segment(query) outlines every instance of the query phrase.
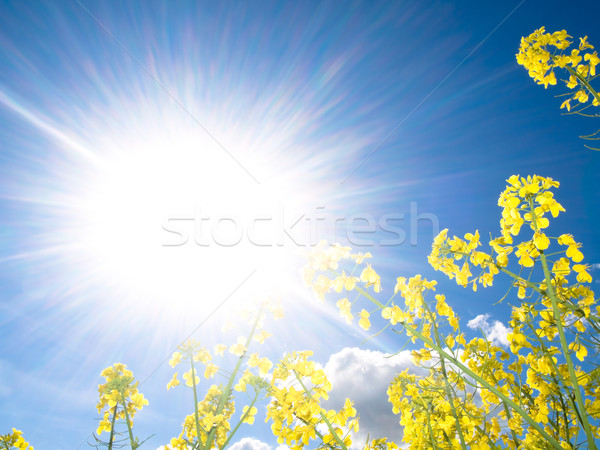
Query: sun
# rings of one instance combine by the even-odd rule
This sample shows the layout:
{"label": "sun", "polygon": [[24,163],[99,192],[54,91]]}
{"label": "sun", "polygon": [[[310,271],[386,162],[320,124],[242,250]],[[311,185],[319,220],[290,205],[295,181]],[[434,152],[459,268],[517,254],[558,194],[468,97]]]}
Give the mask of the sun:
{"label": "sun", "polygon": [[[305,217],[309,207],[305,200],[309,194],[306,186],[286,184],[295,177],[286,174],[280,163],[261,161],[265,151],[237,158],[226,148],[198,127],[154,129],[148,126],[105,141],[96,153],[102,156],[80,183],[73,213],[79,223],[74,239],[85,255],[83,259],[99,283],[111,288],[135,307],[205,311],[234,293],[240,302],[249,296],[277,291],[299,281],[299,250],[309,243],[308,224],[296,222],[291,235],[287,222]],[[235,149],[243,148],[243,140],[236,143]]]}
{"label": "sun", "polygon": [[41,276],[51,298],[65,310],[105,326],[107,320],[125,324],[133,318],[143,326],[149,317],[155,323],[174,323],[165,317],[204,317],[225,303],[231,311],[251,298],[276,295],[284,301],[306,295],[300,273],[306,250],[323,239],[337,243],[337,222],[342,203],[359,207],[358,197],[339,184],[343,174],[368,139],[349,132],[340,133],[317,124],[323,115],[305,113],[311,106],[298,101],[292,107],[276,102],[252,102],[242,95],[225,101],[201,100],[182,94],[183,104],[149,93],[110,97],[108,104],[90,102],[90,110],[74,111],[71,125],[58,128],[35,111],[23,108],[13,101],[5,104],[49,137],[41,151],[45,159],[44,170],[27,182],[15,198],[32,205],[40,229],[26,250],[12,257],[30,266],[32,279]]}

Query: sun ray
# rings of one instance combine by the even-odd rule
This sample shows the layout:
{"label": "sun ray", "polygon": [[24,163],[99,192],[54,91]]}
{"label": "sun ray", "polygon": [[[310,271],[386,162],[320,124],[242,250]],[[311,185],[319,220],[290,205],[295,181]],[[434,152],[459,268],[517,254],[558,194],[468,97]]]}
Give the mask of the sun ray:
{"label": "sun ray", "polygon": [[55,140],[61,143],[63,149],[67,149],[88,160],[98,163],[98,157],[86,147],[38,116],[33,112],[24,107],[0,89],[0,103],[8,108],[29,122],[33,126],[49,135]]}
{"label": "sun ray", "polygon": [[[152,329],[147,322],[180,324],[182,316],[203,317],[232,292],[228,306],[241,304],[258,293],[275,292],[284,300],[295,296],[301,282],[302,251],[322,238],[337,241],[336,222],[321,221],[322,215],[334,218],[377,201],[363,194],[358,181],[340,188],[340,181],[356,166],[366,149],[375,145],[383,125],[378,122],[359,122],[360,111],[374,110],[375,103],[347,115],[356,99],[351,90],[335,90],[364,54],[358,49],[326,58],[311,67],[292,59],[289,66],[274,66],[258,78],[249,75],[255,62],[251,54],[204,54],[204,46],[186,39],[179,59],[171,61],[165,52],[153,59],[139,58],[160,82],[164,90],[127,58],[119,65],[96,65],[81,53],[82,65],[72,81],[73,90],[59,94],[53,89],[42,92],[44,101],[33,106],[8,92],[0,92],[0,104],[23,121],[22,132],[35,134],[15,161],[28,169],[7,178],[1,197],[28,212],[15,216],[21,221],[15,225],[28,244],[11,252],[27,272],[45,272],[44,281],[59,308],[86,306],[85,318],[72,332],[84,334],[96,326],[127,327],[136,322],[139,329]],[[163,45],[153,36],[143,36],[148,47]],[[232,56],[245,70],[230,66]],[[124,45],[131,41],[121,36]],[[237,286],[252,273],[238,290]]]}

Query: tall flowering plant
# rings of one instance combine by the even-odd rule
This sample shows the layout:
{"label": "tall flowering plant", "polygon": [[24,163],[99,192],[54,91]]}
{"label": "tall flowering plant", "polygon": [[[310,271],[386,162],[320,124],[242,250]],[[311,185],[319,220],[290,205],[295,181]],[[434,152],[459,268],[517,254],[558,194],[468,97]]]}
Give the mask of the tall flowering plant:
{"label": "tall flowering plant", "polygon": [[[485,335],[468,339],[461,329],[460,319],[443,294],[437,292],[437,282],[420,276],[398,277],[391,297],[382,300],[382,279],[370,262],[371,253],[354,253],[346,246],[321,244],[311,251],[303,277],[321,300],[334,295],[341,316],[350,323],[357,317],[360,328],[370,330],[375,319],[386,330],[402,333],[413,346],[411,356],[418,373],[406,370],[395,375],[386,394],[403,430],[403,442],[411,448],[535,449],[596,448],[600,435],[600,371],[596,360],[600,346],[600,307],[590,286],[592,279],[579,244],[571,234],[554,235],[549,231],[550,221],[566,210],[553,196],[559,182],[536,175],[525,177],[512,175],[497,202],[502,209],[499,236],[491,237],[484,248],[479,231],[451,237],[445,229],[435,238],[428,260],[433,268],[473,291],[493,285],[498,276],[508,279],[519,303],[511,306],[511,321],[506,346],[500,346]],[[311,359],[311,351],[289,352],[276,364],[249,349],[254,342],[262,343],[271,335],[262,328],[266,312],[281,319],[283,309],[270,301],[246,312],[248,325],[234,343],[217,345],[212,351],[195,341],[183,342],[173,354],[169,365],[182,368],[167,383],[167,390],[182,385],[190,390],[194,411],[183,419],[182,430],[164,449],[225,449],[241,426],[254,424],[260,400],[266,403],[266,419],[278,443],[297,450],[314,444],[321,448],[346,450],[361,444],[352,440],[360,425],[354,403],[348,398],[340,410],[327,409],[322,406],[333,386],[322,368]],[[566,31],[547,33],[543,27],[523,39],[516,59],[536,82],[545,86],[557,84],[557,72],[566,72],[565,84],[570,90],[561,106],[570,113],[598,116],[592,108],[600,106],[600,96],[592,85],[600,59],[585,36],[574,49]],[[139,384],[124,364],[117,363],[101,372],[106,381],[99,386],[98,413],[102,415],[96,433],[108,433],[108,442],[96,441],[110,449],[119,444],[135,449],[144,444],[133,436],[133,418],[148,402],[138,390]],[[0,435],[0,449],[34,449],[14,427],[11,434]],[[384,437],[365,442],[364,450],[398,449],[399,445]],[[228,350],[236,359],[232,370],[216,361]],[[125,422],[128,431],[120,441],[116,425]],[[201,398],[203,379],[210,384]],[[583,138],[599,139],[598,132]],[[244,392],[244,402],[235,396]],[[211,382],[220,376],[222,383]]]}
{"label": "tall flowering plant", "polygon": [[[442,294],[435,294],[437,282],[417,275],[411,278],[398,277],[392,298],[380,300],[381,280],[371,265],[363,262],[370,254],[352,254],[350,248],[323,245],[313,251],[305,273],[306,279],[321,299],[331,292],[344,297],[336,302],[341,315],[349,321],[354,317],[353,308],[360,308],[359,325],[368,328],[365,318],[377,311],[392,330],[403,333],[419,347],[411,351],[414,364],[425,369],[426,375],[404,372],[398,374],[388,388],[388,398],[404,429],[403,440],[413,448],[570,448],[583,447],[595,449],[600,435],[600,373],[589,356],[597,353],[599,345],[600,311],[589,284],[592,280],[579,245],[571,234],[553,236],[547,231],[552,219],[565,210],[554,197],[553,189],[560,185],[555,180],[538,176],[521,177],[514,175],[497,201],[502,208],[500,235],[489,240],[489,250],[483,252],[479,232],[468,233],[463,237],[449,237],[446,229],[435,238],[429,260],[432,266],[465,287],[492,286],[497,276],[507,276],[516,290],[520,304],[513,306],[508,350],[496,345],[485,335],[468,340],[461,330],[459,318]],[[366,298],[370,304],[370,312],[361,306]],[[349,262],[355,266],[347,272],[345,267]]]}
{"label": "tall flowering plant", "polygon": [[[186,368],[182,376],[185,386],[192,391],[194,411],[184,419],[183,428],[178,437],[174,437],[164,449],[199,449],[226,448],[240,427],[244,424],[252,425],[258,412],[257,402],[266,399],[270,391],[269,377],[273,364],[268,358],[260,356],[257,352],[248,353],[252,343],[262,343],[272,335],[263,328],[265,313],[270,312],[275,319],[283,318],[283,309],[277,304],[267,300],[255,309],[242,312],[251,325],[247,334],[239,336],[233,345],[219,344],[211,351],[196,341],[188,341],[181,345],[173,354],[169,364],[174,368],[180,365]],[[227,350],[236,358],[235,367],[230,371],[215,364],[215,357],[222,357]],[[209,381],[220,376],[225,383],[213,383],[209,386],[203,399],[199,398],[199,387],[202,377]],[[238,416],[234,416],[236,412],[235,392],[244,393],[248,400]],[[181,384],[177,371],[167,385],[168,390]]]}
{"label": "tall flowering plant", "polygon": [[[528,70],[529,75],[539,84],[545,87],[557,84],[557,73],[566,72],[567,78],[562,80],[571,91],[563,95],[566,99],[561,103],[561,109],[566,108],[569,113],[574,113],[591,117],[600,117],[597,109],[600,105],[600,95],[591,83],[597,78],[596,67],[600,62],[598,55],[594,48],[588,41],[586,36],[579,39],[579,45],[573,48],[571,39],[566,30],[549,33],[542,27],[530,35],[522,38],[518,54],[516,56],[518,63]],[[590,140],[600,140],[599,130],[592,134],[581,137]],[[587,146],[586,147],[596,150],[600,149]]]}
{"label": "tall flowering plant", "polygon": [[[136,449],[141,445],[138,439],[134,437],[132,428],[134,415],[145,406],[143,405],[148,405],[148,401],[138,390],[138,382],[134,381],[133,373],[122,363],[117,363],[103,370],[101,375],[105,378],[106,382],[98,387],[99,396],[100,396],[97,406],[97,410],[103,416],[97,429],[96,433],[99,435],[104,432],[109,432],[109,439],[106,445],[111,450],[115,444],[115,439],[118,434],[116,427],[118,420],[124,420],[127,427],[128,439],[132,449]],[[97,438],[98,443],[102,441]]]}

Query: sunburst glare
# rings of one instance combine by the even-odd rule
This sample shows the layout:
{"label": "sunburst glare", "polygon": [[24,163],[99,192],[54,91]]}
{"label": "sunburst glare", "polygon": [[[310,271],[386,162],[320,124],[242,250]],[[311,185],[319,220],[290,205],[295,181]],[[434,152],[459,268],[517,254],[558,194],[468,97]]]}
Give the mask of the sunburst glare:
{"label": "sunburst glare", "polygon": [[[230,306],[260,294],[289,294],[298,290],[301,280],[299,272],[305,247],[316,244],[326,229],[319,216],[326,207],[332,210],[342,195],[338,191],[335,161],[343,148],[350,155],[365,142],[350,135],[333,142],[331,135],[314,136],[307,132],[312,123],[308,117],[302,120],[291,110],[284,114],[276,108],[270,115],[264,116],[268,106],[255,104],[249,112],[233,107],[206,106],[208,113],[190,99],[192,115],[179,104],[146,96],[133,103],[130,98],[110,111],[110,117],[96,122],[82,115],[77,129],[60,131],[23,107],[3,101],[47,135],[62,153],[52,168],[54,189],[44,193],[34,189],[28,194],[48,218],[53,230],[38,236],[40,250],[32,255],[45,262],[56,284],[69,283],[69,293],[79,292],[85,298],[95,299],[95,292],[102,292],[102,302],[125,308],[124,316],[143,322],[149,318],[163,323],[208,313],[229,297]],[[207,117],[211,130],[210,135],[196,117]]]}

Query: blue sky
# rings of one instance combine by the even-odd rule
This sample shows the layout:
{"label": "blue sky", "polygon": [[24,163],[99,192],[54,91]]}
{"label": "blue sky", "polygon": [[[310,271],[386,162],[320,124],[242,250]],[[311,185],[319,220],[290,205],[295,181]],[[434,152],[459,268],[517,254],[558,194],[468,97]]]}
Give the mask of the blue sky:
{"label": "blue sky", "polygon": [[[135,420],[140,438],[156,433],[146,446],[154,449],[180,432],[180,424],[192,406],[185,394],[164,389],[173,372],[164,362],[180,341],[196,329],[194,336],[209,345],[235,341],[235,335],[219,332],[225,316],[260,294],[279,296],[288,313],[285,322],[271,325],[276,338],[259,351],[275,359],[286,350],[309,349],[340,383],[333,397],[360,396],[365,417],[381,412],[380,432],[398,433],[381,397],[392,371],[409,363],[400,359],[373,370],[364,362],[400,348],[404,342],[390,334],[360,344],[368,336],[338,319],[333,300],[320,305],[300,282],[301,253],[320,238],[352,244],[374,254],[374,265],[384,278],[384,294],[392,292],[396,276],[420,274],[443,281],[426,263],[437,226],[459,235],[478,228],[482,237],[498,231],[497,198],[510,174],[550,176],[562,183],[556,195],[567,211],[553,224],[552,233],[571,232],[582,245],[587,264],[600,264],[598,172],[600,153],[585,149],[579,136],[596,131],[595,119],[560,115],[562,87],[539,87],[515,61],[520,39],[543,25],[549,32],[563,29],[600,47],[597,1],[579,1],[576,9],[557,1],[307,2],[128,2],[59,1],[55,2],[0,1],[0,405],[0,435],[16,426],[39,449],[85,448],[97,424],[95,406],[102,368],[121,361],[134,371],[150,404]],[[504,288],[472,294],[446,281],[439,286],[465,322],[483,314],[507,323],[508,306],[495,304]],[[379,382],[370,394],[361,391],[348,366]],[[269,432],[259,427],[242,429],[239,437],[252,437],[276,448]]]}

